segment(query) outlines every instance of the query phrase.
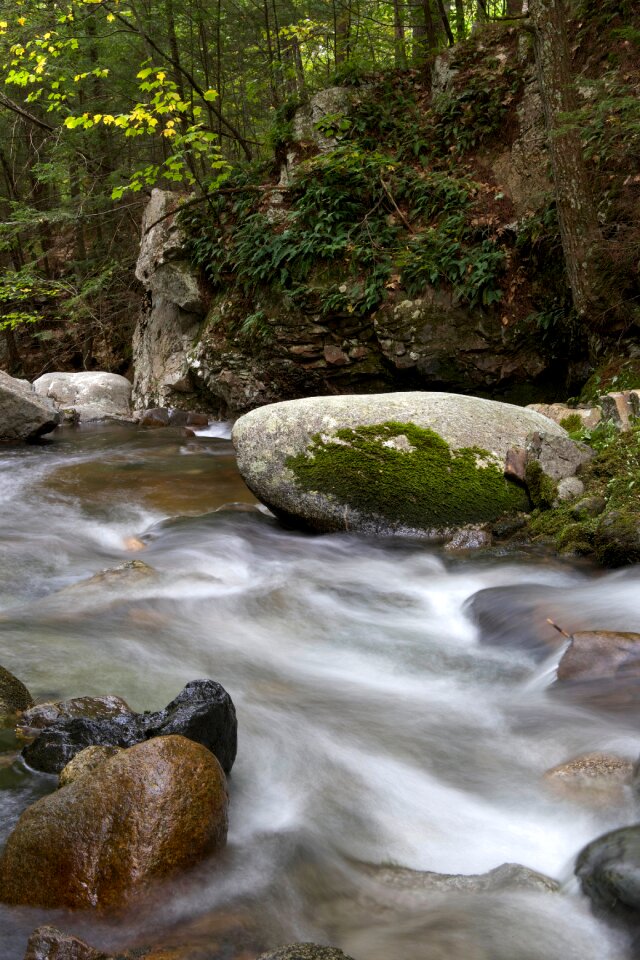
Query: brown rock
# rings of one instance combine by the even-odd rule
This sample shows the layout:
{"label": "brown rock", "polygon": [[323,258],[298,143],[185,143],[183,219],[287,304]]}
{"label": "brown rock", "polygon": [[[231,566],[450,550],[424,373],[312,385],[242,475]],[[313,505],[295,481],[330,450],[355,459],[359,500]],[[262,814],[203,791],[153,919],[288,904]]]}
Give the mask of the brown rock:
{"label": "brown rock", "polygon": [[586,681],[610,679],[621,675],[625,677],[633,676],[640,678],[640,634],[610,631],[583,631],[572,634],[570,645],[560,661],[557,671],[558,681]]}
{"label": "brown rock", "polygon": [[545,772],[544,777],[546,783],[560,796],[593,807],[603,807],[625,803],[625,788],[631,784],[634,765],[633,761],[613,755],[598,753],[590,753],[572,759]]}
{"label": "brown rock", "polygon": [[108,960],[105,955],[74,936],[67,934],[52,926],[46,926],[38,927],[30,936],[24,960]]}
{"label": "brown rock", "polygon": [[633,412],[632,407],[630,392],[612,392],[600,398],[603,417],[605,419],[612,420],[621,430],[625,431],[629,429],[630,424],[629,419]]}
{"label": "brown rock", "polygon": [[216,758],[205,747],[177,735],[145,741],[103,762],[90,777],[82,777],[32,805],[22,815],[7,842],[0,864],[0,895],[3,902],[53,908],[112,908],[122,905],[151,884],[192,865],[225,844],[227,828],[227,796],[225,776]]}
{"label": "brown rock", "polygon": [[95,745],[88,747],[76,754],[60,773],[59,778],[59,786],[63,787],[92,772],[106,760],[120,753],[124,752],[124,748],[117,746],[109,746]]}
{"label": "brown rock", "polygon": [[325,346],[323,351],[325,360],[329,363],[336,366],[341,366],[349,363],[349,358],[339,347],[332,345]]}
{"label": "brown rock", "polygon": [[32,706],[33,700],[28,690],[20,680],[2,666],[0,666],[0,717],[11,715],[19,711],[27,709]]}
{"label": "brown rock", "polygon": [[512,477],[524,483],[525,482],[527,457],[526,449],[520,448],[511,448],[507,451],[504,472],[506,476]]}

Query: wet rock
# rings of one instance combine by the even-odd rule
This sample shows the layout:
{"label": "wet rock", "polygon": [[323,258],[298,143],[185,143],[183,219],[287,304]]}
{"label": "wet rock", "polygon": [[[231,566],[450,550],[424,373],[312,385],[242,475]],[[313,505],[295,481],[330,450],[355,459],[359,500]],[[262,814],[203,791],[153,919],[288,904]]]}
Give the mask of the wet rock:
{"label": "wet rock", "polygon": [[613,710],[636,710],[640,705],[640,634],[610,631],[585,631],[572,634],[570,645],[560,661],[557,672],[557,683],[551,688],[551,692],[598,709]]}
{"label": "wet rock", "polygon": [[493,537],[499,540],[505,540],[511,538],[526,527],[528,522],[526,516],[518,516],[514,517],[510,517],[498,520],[492,527],[491,530]]}
{"label": "wet rock", "polygon": [[112,373],[100,371],[83,371],[75,373],[61,372],[44,374],[33,383],[34,389],[39,396],[52,400],[59,410],[70,413],[76,422],[87,422],[107,419],[128,420],[132,419],[131,397],[132,385],[125,377]]}
{"label": "wet rock", "polygon": [[16,726],[18,733],[25,737],[33,737],[38,736],[40,731],[62,720],[82,718],[95,719],[109,719],[117,716],[128,715],[132,713],[131,709],[122,698],[114,696],[105,696],[101,697],[85,697],[73,698],[64,701],[40,703],[23,712]]}
{"label": "wet rock", "polygon": [[531,410],[479,398],[438,393],[409,393],[380,395],[315,397],[269,405],[252,411],[236,421],[232,438],[237,451],[239,470],[251,491],[278,516],[320,531],[349,529],[377,533],[417,531],[433,536],[469,524],[483,523],[530,507],[524,488],[503,478],[506,450],[522,443],[536,429],[563,437],[564,431]]}
{"label": "wet rock", "polygon": [[16,677],[2,666],[0,666],[0,721],[5,717],[13,715],[18,712],[27,709],[33,705],[33,700],[25,685]]}
{"label": "wet rock", "polygon": [[0,370],[0,442],[6,442],[26,440],[34,440],[52,431],[60,422],[60,415],[55,406],[51,401],[38,395],[27,381],[14,378]]}
{"label": "wet rock", "polygon": [[50,725],[30,744],[23,749],[23,757],[32,768],[49,773],[59,773],[82,750],[90,746],[111,746],[128,747],[151,738],[178,734],[205,746],[217,757],[225,773],[229,773],[235,759],[237,747],[237,723],[234,705],[228,694],[221,685],[211,680],[197,680],[188,683],[178,696],[163,710],[151,713],[122,713],[111,718],[93,719],[86,717],[59,720]]}
{"label": "wet rock", "polygon": [[64,767],[59,776],[59,786],[63,787],[84,776],[93,772],[106,760],[122,752],[124,748],[115,746],[90,746],[81,751]]}
{"label": "wet rock", "polygon": [[[549,893],[558,891],[561,885],[553,879],[517,863],[505,863],[485,873],[472,875],[455,875],[426,871],[415,871],[407,868],[395,867],[370,867],[367,872],[377,881],[401,894],[411,894],[417,900],[423,892],[493,893],[509,890],[530,890]],[[404,901],[407,906],[406,896]]]}
{"label": "wet rock", "polygon": [[623,678],[631,676],[640,678],[640,634],[610,631],[581,631],[573,634],[568,648],[561,659],[557,671],[558,681],[585,681],[607,679],[619,676]]}
{"label": "wet rock", "polygon": [[206,414],[195,413],[173,408],[157,407],[145,410],[141,412],[139,421],[141,426],[154,428],[173,427],[195,427],[202,428],[208,425],[209,419]]}
{"label": "wet rock", "polygon": [[640,823],[607,833],[588,844],[578,856],[575,869],[583,890],[600,912],[633,922],[637,925],[640,921]]}
{"label": "wet rock", "polygon": [[524,650],[542,659],[547,658],[553,649],[563,646],[566,641],[548,622],[548,618],[558,617],[564,624],[566,612],[559,602],[559,594],[545,585],[528,584],[524,586],[515,585],[485,588],[472,595],[465,603],[464,611],[478,627],[480,642],[489,644]]}
{"label": "wet rock", "polygon": [[627,800],[633,773],[633,764],[631,760],[612,755],[600,753],[590,753],[572,759],[545,772],[544,781],[557,796],[594,808],[601,808],[623,805]]}
{"label": "wet rock", "polygon": [[157,571],[151,566],[140,560],[131,560],[112,568],[108,568],[61,590],[56,596],[60,596],[67,593],[84,591],[96,587],[102,588],[107,587],[119,591],[126,587],[136,586],[150,582],[158,577]]}
{"label": "wet rock", "polygon": [[594,552],[598,562],[607,567],[617,567],[640,562],[640,515],[630,510],[613,510],[604,513],[596,529],[594,539]]}
{"label": "wet rock", "polygon": [[445,545],[444,549],[448,552],[469,551],[490,547],[492,542],[491,532],[482,527],[472,526],[459,529]]}
{"label": "wet rock", "polygon": [[38,928],[30,935],[24,960],[110,960],[105,955],[75,936],[64,933],[55,927],[47,925]]}
{"label": "wet rock", "polygon": [[352,960],[337,948],[322,946],[314,943],[302,942],[281,947],[276,950],[265,953],[260,956],[257,960]]}
{"label": "wet rock", "polygon": [[170,877],[218,850],[226,842],[228,801],[224,773],[211,751],[183,737],[167,736],[141,743],[103,762],[90,777],[82,777],[35,803],[23,813],[8,840],[0,864],[0,892],[3,902],[51,908],[114,908],[124,904],[154,882]]}

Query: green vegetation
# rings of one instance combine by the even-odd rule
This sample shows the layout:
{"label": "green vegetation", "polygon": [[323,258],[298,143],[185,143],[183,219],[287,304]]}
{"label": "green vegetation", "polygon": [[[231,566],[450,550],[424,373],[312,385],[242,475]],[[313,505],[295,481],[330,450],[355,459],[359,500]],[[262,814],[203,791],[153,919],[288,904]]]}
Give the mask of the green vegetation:
{"label": "green vegetation", "polygon": [[531,488],[532,498],[538,508],[532,516],[528,530],[532,539],[550,540],[561,553],[595,556],[603,565],[616,566],[640,560],[640,507],[638,497],[640,489],[640,424],[635,423],[629,431],[623,433],[609,420],[590,430],[580,429],[571,435],[575,438],[587,443],[595,450],[595,457],[581,470],[580,479],[585,483],[585,494],[579,501],[552,507],[554,498],[550,489],[537,491],[535,485]]}
{"label": "green vegetation", "polygon": [[504,479],[502,467],[485,450],[469,447],[453,450],[436,432],[410,424],[391,421],[372,426],[338,430],[333,438],[329,439],[316,435],[305,453],[289,458],[287,462],[301,488],[335,496],[341,503],[369,514],[379,514],[386,522],[423,529],[441,529],[446,526],[494,520],[501,515],[530,508],[524,489]]}

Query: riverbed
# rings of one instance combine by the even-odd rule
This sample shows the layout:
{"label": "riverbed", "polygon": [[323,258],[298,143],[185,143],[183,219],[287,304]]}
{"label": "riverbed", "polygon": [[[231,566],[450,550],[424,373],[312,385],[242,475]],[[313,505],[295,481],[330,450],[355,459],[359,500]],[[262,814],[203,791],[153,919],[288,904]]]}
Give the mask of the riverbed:
{"label": "riverbed", "polygon": [[[144,944],[221,943],[219,956],[250,960],[262,949],[299,939],[335,944],[356,960],[616,960],[629,956],[623,936],[596,921],[572,877],[574,857],[586,843],[605,831],[638,819],[630,794],[596,805],[552,791],[543,772],[581,753],[599,751],[637,757],[637,715],[599,711],[552,694],[550,687],[563,642],[543,653],[529,639],[550,614],[569,632],[577,626],[640,631],[639,571],[606,573],[539,554],[454,555],[420,541],[368,539],[351,534],[312,536],[282,528],[241,483],[224,425],[192,438],[178,432],[113,425],[62,430],[43,445],[0,449],[0,662],[24,681],[37,700],[115,693],[137,710],[159,709],[189,680],[207,676],[221,682],[235,701],[239,726],[239,755],[230,779],[230,841],[225,855],[157,892],[153,904],[115,919],[0,907],[0,959],[22,960],[29,931],[50,921],[109,951]],[[506,862],[521,864],[561,881],[562,892],[512,891],[478,894],[411,890],[393,880],[400,868],[456,874],[480,874]],[[0,740],[0,842],[29,803],[56,787],[55,779],[24,767],[11,732]],[[488,643],[470,614],[469,601],[479,591],[497,587],[495,602],[501,642]],[[136,558],[154,569],[149,577],[122,577],[117,586],[82,585],[89,577]]]}

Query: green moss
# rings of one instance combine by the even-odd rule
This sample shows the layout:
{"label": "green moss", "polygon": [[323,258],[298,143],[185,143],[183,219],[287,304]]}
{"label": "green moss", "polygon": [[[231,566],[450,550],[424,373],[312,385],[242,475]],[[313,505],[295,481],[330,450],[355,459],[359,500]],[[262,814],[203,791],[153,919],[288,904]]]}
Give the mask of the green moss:
{"label": "green moss", "polygon": [[557,485],[546,475],[537,461],[531,461],[526,468],[526,482],[530,497],[534,505],[542,509],[547,509],[551,507],[556,498],[557,492]]}
{"label": "green moss", "polygon": [[570,414],[560,420],[560,426],[568,432],[570,433],[574,433],[582,430],[583,425],[583,421],[580,415],[576,413]]}
{"label": "green moss", "polygon": [[339,501],[366,514],[379,515],[389,522],[425,529],[493,520],[506,513],[529,509],[530,505],[526,492],[516,484],[505,479],[502,470],[487,451],[470,447],[453,450],[434,430],[419,428],[412,424],[392,421],[371,426],[338,430],[330,440],[315,434],[306,452],[286,460],[301,488],[335,496]]}

